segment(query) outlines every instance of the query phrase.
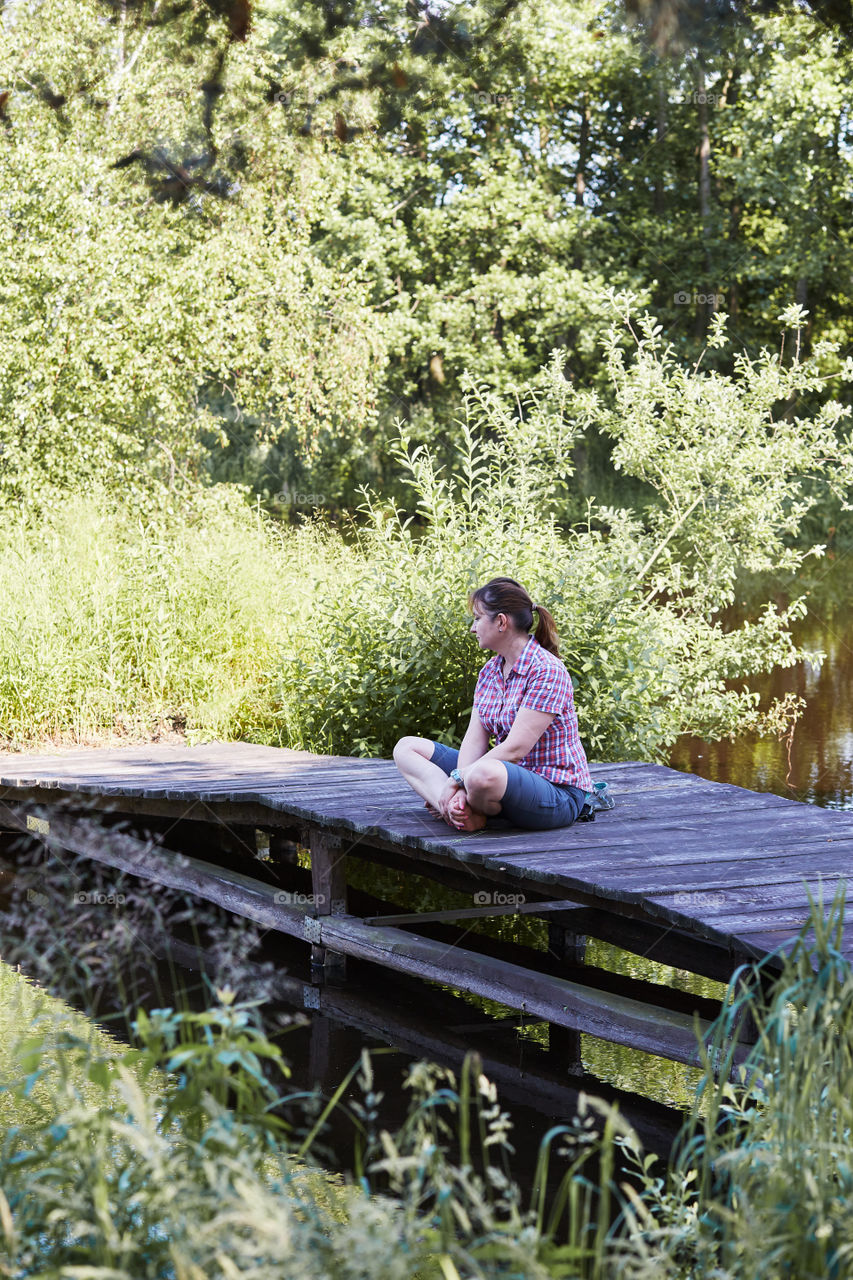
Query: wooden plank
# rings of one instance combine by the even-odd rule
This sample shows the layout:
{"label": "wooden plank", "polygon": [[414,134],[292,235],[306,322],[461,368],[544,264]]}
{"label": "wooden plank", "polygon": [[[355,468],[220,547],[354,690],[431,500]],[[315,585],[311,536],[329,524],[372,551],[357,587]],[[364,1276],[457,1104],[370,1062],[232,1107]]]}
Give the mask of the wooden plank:
{"label": "wooden plank", "polygon": [[641,872],[646,866],[677,867],[705,863],[711,868],[719,855],[719,862],[729,862],[735,855],[739,861],[762,861],[771,856],[781,861],[794,862],[837,849],[840,856],[848,856],[850,837],[838,835],[833,837],[818,831],[795,840],[774,831],[742,841],[709,842],[708,838],[694,838],[689,831],[670,831],[665,842],[662,838],[652,842],[630,838],[629,834],[595,844],[585,842],[572,849],[559,848],[530,851],[520,854],[484,844],[478,847],[484,856],[501,861],[523,875],[542,872],[558,872],[565,866],[600,865],[603,857],[608,865],[624,874],[634,870]]}
{"label": "wooden plank", "polygon": [[801,849],[802,858],[784,859],[769,857],[750,859],[729,858],[724,861],[643,867],[639,870],[620,870],[620,884],[647,894],[665,893],[677,881],[682,890],[704,889],[712,891],[749,886],[757,887],[800,882],[806,875],[853,873],[853,842],[848,842],[843,852],[835,847],[810,853],[806,860]]}

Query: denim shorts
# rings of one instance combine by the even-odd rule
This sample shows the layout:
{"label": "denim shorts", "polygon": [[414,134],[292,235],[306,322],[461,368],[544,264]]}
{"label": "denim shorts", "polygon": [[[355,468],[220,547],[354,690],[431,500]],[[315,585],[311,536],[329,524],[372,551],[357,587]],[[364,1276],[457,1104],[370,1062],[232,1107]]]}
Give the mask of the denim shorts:
{"label": "denim shorts", "polygon": [[[559,785],[532,771],[514,763],[502,761],[508,774],[507,788],[501,800],[500,816],[519,828],[539,830],[568,826],[575,822],[585,802],[587,792],[570,785]],[[447,776],[458,763],[458,750],[435,742],[431,759]]]}

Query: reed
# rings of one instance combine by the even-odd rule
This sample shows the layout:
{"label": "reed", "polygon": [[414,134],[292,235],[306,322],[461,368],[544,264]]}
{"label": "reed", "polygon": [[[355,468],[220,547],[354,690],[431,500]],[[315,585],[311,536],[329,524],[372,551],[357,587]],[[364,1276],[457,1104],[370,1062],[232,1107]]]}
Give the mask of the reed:
{"label": "reed", "polygon": [[123,510],[100,494],[67,496],[59,506],[42,514],[37,529],[25,514],[4,509],[0,526],[0,606],[5,623],[0,633],[0,734],[12,749],[39,743],[182,735],[231,739],[249,733],[261,740],[282,741],[290,739],[290,710],[276,698],[277,675],[309,609],[312,583],[327,571],[323,538],[277,528],[223,488],[213,491],[195,491],[160,512]]}

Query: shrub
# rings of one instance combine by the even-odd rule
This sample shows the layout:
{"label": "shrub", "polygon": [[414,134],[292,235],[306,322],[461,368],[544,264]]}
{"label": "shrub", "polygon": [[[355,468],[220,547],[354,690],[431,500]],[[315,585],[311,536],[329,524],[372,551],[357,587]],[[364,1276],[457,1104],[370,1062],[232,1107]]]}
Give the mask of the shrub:
{"label": "shrub", "polygon": [[[783,726],[797,711],[795,699],[762,709],[743,680],[803,656],[790,639],[789,623],[803,612],[800,600],[780,612],[771,600],[737,628],[724,629],[722,611],[732,603],[738,572],[795,567],[821,547],[791,545],[818,491],[818,479],[840,493],[853,465],[851,446],[835,434],[841,408],[828,404],[810,421],[789,412],[798,392],[821,380],[815,365],[764,353],[754,363],[739,357],[735,376],[682,369],[660,342],[659,327],[643,316],[632,361],[625,358],[623,331],[613,327],[605,350],[611,385],[610,399],[576,390],[563,379],[561,355],[510,403],[469,382],[454,471],[443,475],[427,449],[400,437],[397,455],[415,495],[420,526],[368,495],[347,573],[318,587],[305,635],[282,675],[283,699],[299,705],[300,743],[342,753],[387,754],[404,731],[456,742],[465,728],[481,654],[465,636],[467,592],[498,572],[514,576],[555,613],[565,657],[575,681],[581,732],[589,752],[600,758],[658,758],[681,732],[713,737]],[[590,507],[586,523],[561,529],[556,514],[572,478],[572,450],[583,430],[596,428],[614,438],[613,463],[649,486],[650,500],[639,510]],[[712,343],[725,343],[724,317],[716,317]]]}

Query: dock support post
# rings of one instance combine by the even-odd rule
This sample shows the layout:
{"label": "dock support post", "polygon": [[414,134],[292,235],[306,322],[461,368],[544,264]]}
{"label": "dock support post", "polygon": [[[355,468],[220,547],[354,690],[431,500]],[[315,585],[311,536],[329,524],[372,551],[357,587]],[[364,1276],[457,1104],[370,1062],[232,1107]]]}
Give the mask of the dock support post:
{"label": "dock support post", "polygon": [[319,1011],[311,1014],[308,1060],[308,1075],[307,1084],[309,1088],[318,1088],[325,1097],[331,1097],[344,1074],[344,1067],[352,1050],[352,1040],[338,1021],[331,1019]]}
{"label": "dock support post", "polygon": [[[311,830],[309,840],[314,907],[317,917],[345,914],[347,910],[347,892],[345,868],[345,854],[342,840],[323,831]],[[321,970],[324,977],[345,978],[346,966],[345,957],[313,942],[311,950],[311,960],[312,970]]]}
{"label": "dock support post", "polygon": [[[558,1059],[560,1068],[571,1075],[580,1075],[583,1071],[580,1032],[551,1022],[549,1029],[549,1056]],[[548,944],[550,953],[563,963],[571,965],[583,965],[585,958],[587,936],[573,932],[564,925],[553,921],[548,921]]]}
{"label": "dock support post", "polygon": [[548,947],[551,954],[562,963],[573,965],[584,965],[587,939],[585,935],[576,933],[569,929],[565,925],[552,921],[548,921]]}
{"label": "dock support post", "polygon": [[581,1051],[581,1033],[577,1030],[553,1023],[549,1023],[549,1057],[555,1060],[554,1066],[572,1076],[582,1075],[583,1067]]}
{"label": "dock support post", "polygon": [[765,1005],[769,991],[773,984],[772,979],[768,974],[760,974],[757,981],[752,983],[744,976],[739,977],[736,984],[736,997],[744,999],[750,995],[752,1003],[745,1003],[736,1014],[736,1023],[740,1040],[747,1044],[754,1044],[758,1041],[760,1032],[754,1013],[754,1009],[756,1002],[760,1007]]}

